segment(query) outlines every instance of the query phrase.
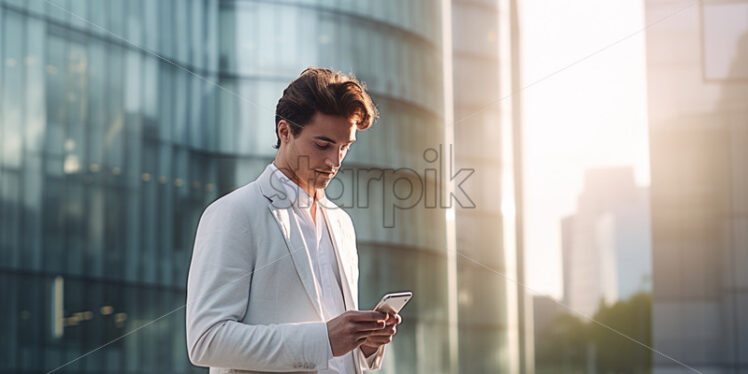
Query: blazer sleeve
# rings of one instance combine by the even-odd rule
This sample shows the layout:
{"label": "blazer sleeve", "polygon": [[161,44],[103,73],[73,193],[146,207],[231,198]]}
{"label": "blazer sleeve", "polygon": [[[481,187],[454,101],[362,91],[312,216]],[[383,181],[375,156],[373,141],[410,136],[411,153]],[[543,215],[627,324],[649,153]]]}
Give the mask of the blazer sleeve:
{"label": "blazer sleeve", "polygon": [[263,264],[255,264],[255,252],[252,246],[250,222],[237,203],[219,199],[205,210],[199,222],[188,277],[186,311],[186,336],[189,360],[195,365],[261,371],[283,371],[320,370],[328,368],[328,339],[326,322],[313,322],[260,325],[250,325],[239,322],[244,318],[249,300],[252,272],[261,271]]}

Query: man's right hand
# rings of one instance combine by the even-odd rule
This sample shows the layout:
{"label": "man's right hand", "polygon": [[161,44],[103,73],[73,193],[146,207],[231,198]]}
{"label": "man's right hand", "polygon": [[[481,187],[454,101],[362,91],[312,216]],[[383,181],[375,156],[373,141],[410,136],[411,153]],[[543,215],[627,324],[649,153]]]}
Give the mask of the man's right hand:
{"label": "man's right hand", "polygon": [[343,313],[327,322],[328,335],[333,356],[340,356],[360,346],[365,341],[368,336],[385,327],[386,314],[374,311],[357,311],[351,310]]}

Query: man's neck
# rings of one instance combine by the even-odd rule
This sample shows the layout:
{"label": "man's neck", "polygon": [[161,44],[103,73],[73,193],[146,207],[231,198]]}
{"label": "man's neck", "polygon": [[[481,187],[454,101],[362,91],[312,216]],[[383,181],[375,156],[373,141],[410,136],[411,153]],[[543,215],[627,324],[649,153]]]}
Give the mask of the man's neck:
{"label": "man's neck", "polygon": [[273,160],[273,165],[282,172],[285,176],[296,184],[302,189],[310,196],[313,198],[313,202],[316,202],[317,198],[322,196],[322,193],[318,193],[321,191],[315,189],[311,187],[306,183],[303,182],[293,171],[293,169],[285,165],[277,159]]}

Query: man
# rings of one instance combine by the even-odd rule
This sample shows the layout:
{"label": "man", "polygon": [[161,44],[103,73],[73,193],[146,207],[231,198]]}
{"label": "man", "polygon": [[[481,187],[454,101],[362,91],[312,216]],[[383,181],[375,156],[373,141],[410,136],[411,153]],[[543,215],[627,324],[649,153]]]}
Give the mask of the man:
{"label": "man", "polygon": [[379,115],[370,97],[356,79],[327,69],[308,68],[285,89],[276,109],[277,155],[256,180],[216,200],[203,213],[197,231],[187,287],[186,332],[189,358],[193,364],[210,367],[210,373],[244,372],[308,372],[356,374],[380,368],[385,347],[392,339],[401,320],[399,315],[357,310],[358,262],[353,225],[348,214],[325,198],[324,189],[335,175],[352,143],[356,141],[356,131],[369,128]]}

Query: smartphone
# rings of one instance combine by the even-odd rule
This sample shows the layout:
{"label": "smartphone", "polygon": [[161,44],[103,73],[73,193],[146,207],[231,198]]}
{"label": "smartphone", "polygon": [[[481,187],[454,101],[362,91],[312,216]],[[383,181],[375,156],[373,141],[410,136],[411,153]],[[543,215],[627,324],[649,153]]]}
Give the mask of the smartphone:
{"label": "smartphone", "polygon": [[409,290],[404,292],[388,293],[383,296],[379,303],[375,306],[373,310],[388,313],[395,314],[399,313],[402,308],[406,305],[413,295]]}

